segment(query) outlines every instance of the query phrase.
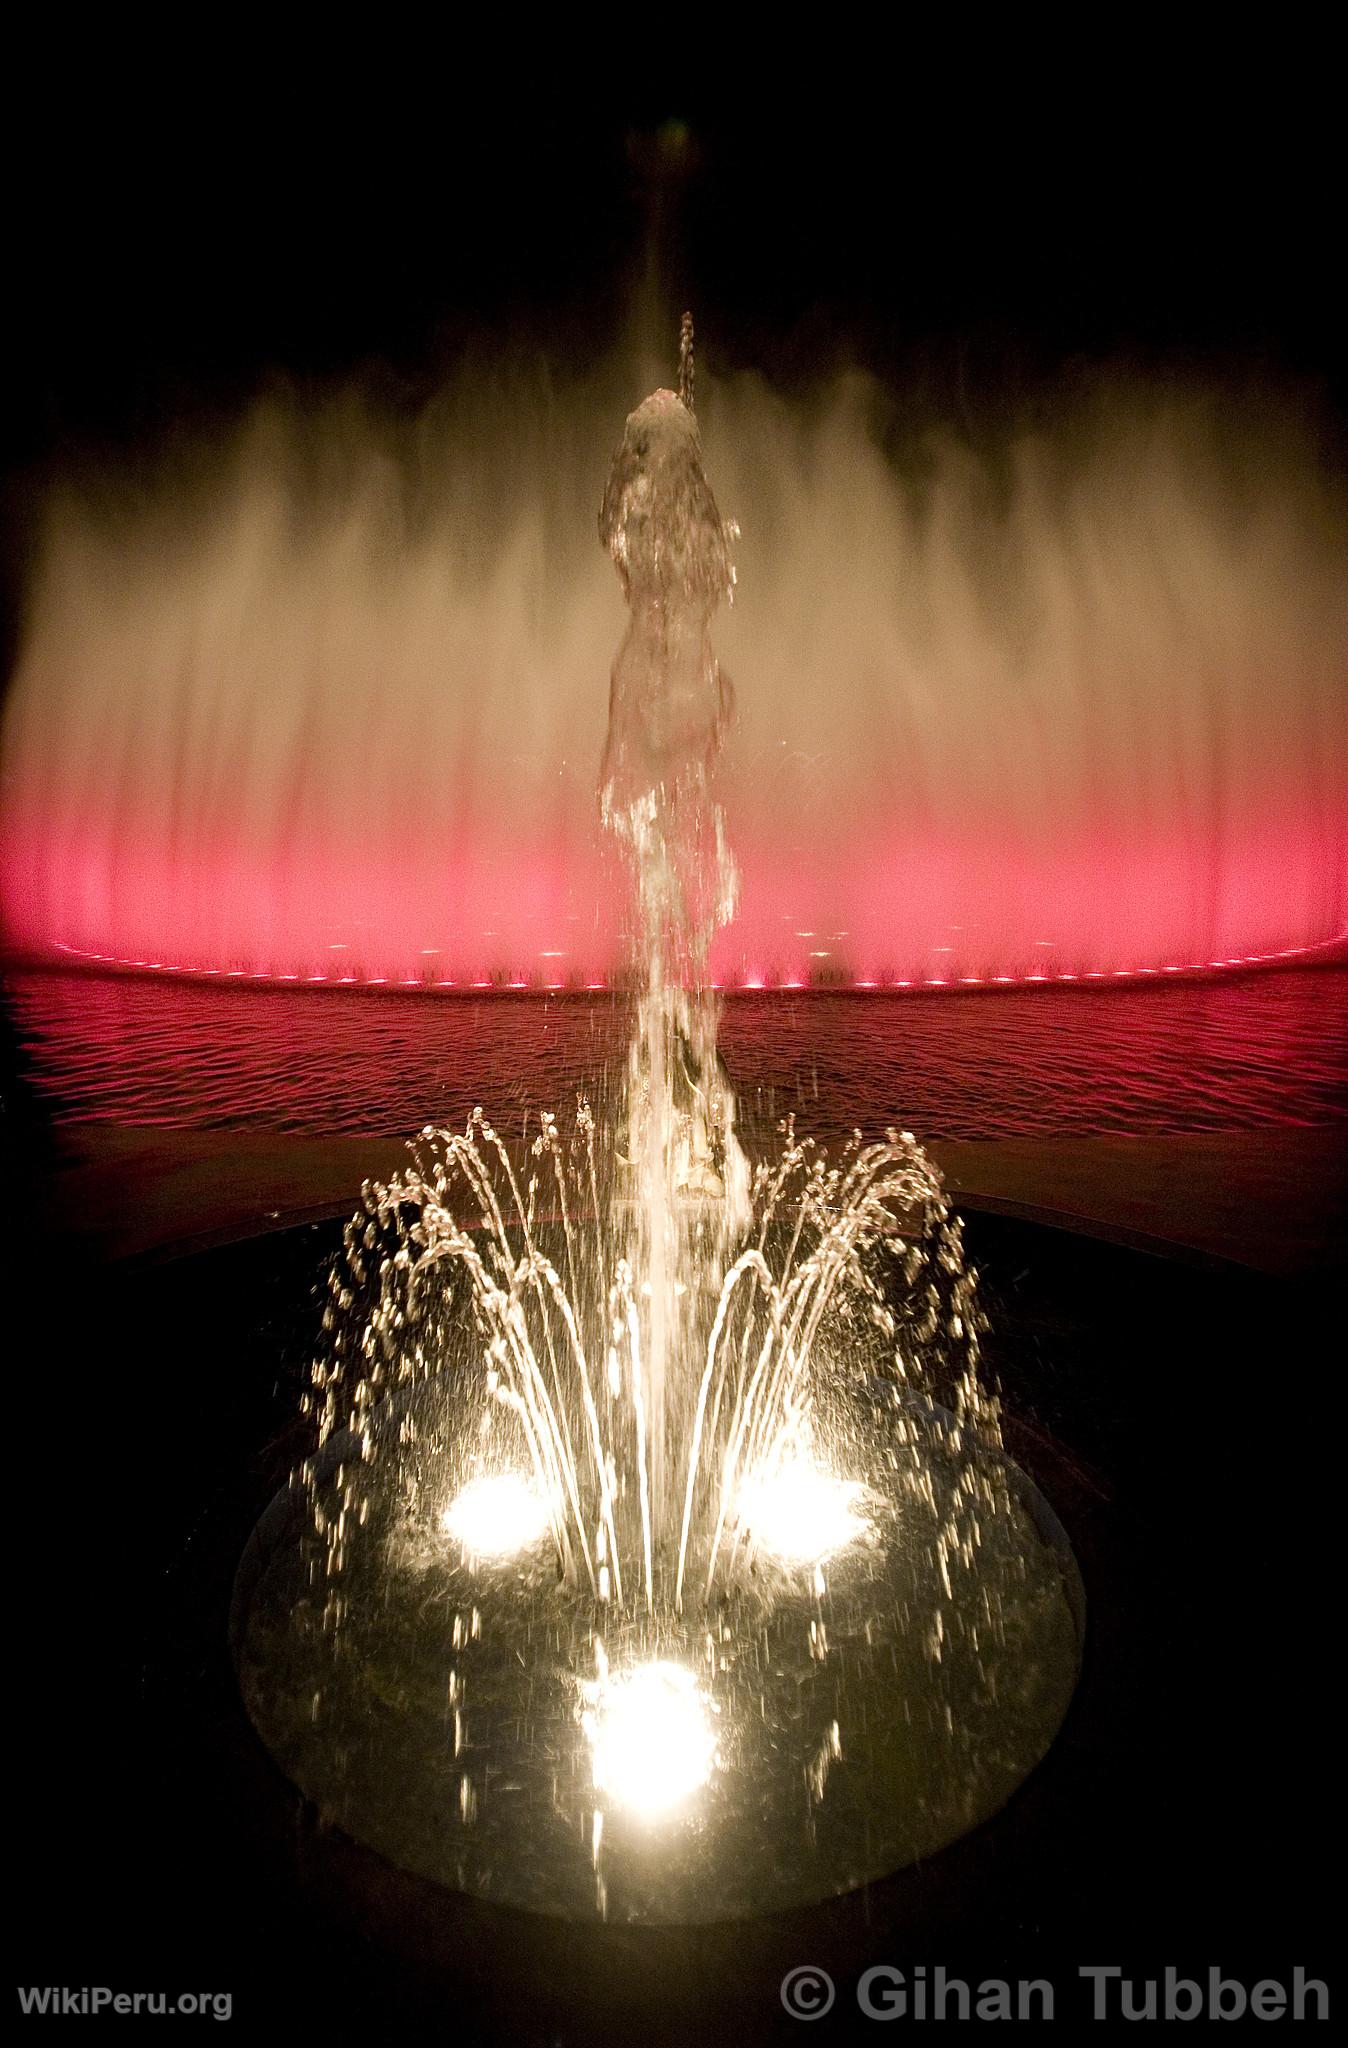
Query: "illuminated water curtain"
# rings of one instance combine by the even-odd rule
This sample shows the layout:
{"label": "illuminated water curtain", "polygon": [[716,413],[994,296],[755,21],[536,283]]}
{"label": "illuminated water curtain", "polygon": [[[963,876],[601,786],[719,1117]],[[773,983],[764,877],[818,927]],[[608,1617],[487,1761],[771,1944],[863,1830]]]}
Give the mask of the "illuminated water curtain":
{"label": "illuminated water curtain", "polygon": [[[740,913],[713,935],[707,970],[722,988],[930,989],[1116,982],[1306,956],[1348,930],[1348,629],[1341,597],[1346,518],[1315,421],[1272,393],[1258,409],[1211,392],[1121,386],[978,458],[938,419],[896,446],[883,395],[857,377],[788,399],[748,376],[702,384],[721,497],[744,527],[735,549],[753,603],[718,616],[718,645],[740,696],[735,731],[718,769],[743,881]],[[0,919],[9,946],[40,957],[222,981],[462,992],[609,987],[626,977],[628,900],[594,833],[594,766],[605,740],[602,676],[618,629],[614,577],[576,514],[603,476],[627,363],[599,362],[586,378],[542,386],[505,362],[490,383],[466,371],[412,428],[351,398],[319,417],[272,400],[223,443],[125,492],[54,489],[39,521],[0,744],[5,764]],[[681,699],[685,650],[667,665],[671,706]]]}

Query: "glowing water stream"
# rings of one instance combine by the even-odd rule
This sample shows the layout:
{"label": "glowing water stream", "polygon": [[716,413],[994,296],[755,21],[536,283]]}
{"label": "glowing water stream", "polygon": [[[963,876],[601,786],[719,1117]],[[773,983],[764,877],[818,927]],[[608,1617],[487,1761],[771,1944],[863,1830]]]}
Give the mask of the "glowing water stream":
{"label": "glowing water stream", "polygon": [[605,495],[600,529],[629,603],[629,625],[614,664],[601,807],[631,870],[635,1011],[626,1092],[612,1115],[541,1116],[530,1146],[513,1151],[478,1108],[460,1133],[426,1127],[396,1179],[367,1185],[330,1280],[329,1343],[312,1376],[315,1449],[298,1473],[304,1525],[296,1541],[290,1497],[267,1517],[240,1572],[241,1678],[253,1717],[286,1767],[350,1832],[438,1879],[551,1912],[694,1920],[822,1895],[936,1848],[998,1806],[1051,1740],[1076,1677],[1080,1619],[1062,1546],[1002,1457],[996,1408],[978,1383],[982,1312],[938,1174],[909,1133],[851,1139],[832,1160],[784,1123],[778,1154],[749,1169],[718,1054],[707,948],[734,905],[734,880],[712,776],[731,701],[709,639],[711,614],[730,588],[729,536],[706,480],[691,399],[691,331],[685,323],[680,394],[658,390],[629,416]]}
{"label": "glowing water stream", "polygon": [[628,1080],[626,1147],[635,1212],[628,1256],[640,1280],[639,1338],[649,1414],[649,1489],[659,1514],[666,1504],[666,1430],[670,1366],[692,1352],[700,1299],[718,1289],[727,1251],[747,1221],[749,1170],[734,1133],[733,1099],[716,1051],[717,1002],[707,983],[709,943],[734,910],[736,880],[711,779],[733,700],[710,643],[710,619],[718,601],[733,594],[732,530],[722,522],[706,478],[692,409],[692,322],[684,316],[680,395],[658,390],[630,415],[610,476],[600,516],[600,535],[618,570],[631,618],[612,672],[609,727],[601,778],[602,816],[627,851],[635,883],[638,1001]]}
{"label": "glowing water stream", "polygon": [[[632,868],[637,997],[622,1125],[602,1129],[584,1104],[571,1134],[545,1114],[523,1169],[479,1110],[463,1134],[425,1130],[407,1174],[366,1192],[370,1222],[351,1235],[333,1320],[339,1350],[368,1253],[377,1253],[377,1296],[358,1338],[361,1362],[385,1352],[406,1371],[403,1337],[455,1271],[468,1281],[491,1397],[513,1415],[566,1572],[585,1576],[599,1600],[682,1598],[695,1552],[701,1596],[756,1548],[793,1472],[804,1499],[823,1482],[813,1455],[820,1370],[855,1380],[869,1349],[859,1325],[869,1321],[892,1347],[897,1333],[895,1276],[916,1341],[892,1351],[885,1371],[936,1377],[933,1361],[958,1361],[947,1394],[960,1425],[995,1426],[977,1390],[978,1314],[937,1174],[908,1134],[852,1146],[832,1165],[788,1128],[781,1157],[752,1175],[735,1133],[733,1096],[716,1051],[717,1000],[707,983],[708,945],[734,908],[735,881],[712,773],[732,701],[710,643],[710,616],[733,586],[729,538],[706,479],[696,421],[684,398],[661,389],[631,413],[612,468],[599,525],[629,603],[630,624],[614,663],[600,805]],[[379,1376],[355,1384],[342,1366],[325,1379],[320,1446],[336,1427],[362,1424]],[[337,1514],[330,1562],[340,1565],[350,1501]],[[691,324],[685,319],[681,387],[691,394]],[[435,1370],[436,1357],[417,1348],[419,1369]],[[761,1528],[752,1527],[744,1504],[757,1500]]]}

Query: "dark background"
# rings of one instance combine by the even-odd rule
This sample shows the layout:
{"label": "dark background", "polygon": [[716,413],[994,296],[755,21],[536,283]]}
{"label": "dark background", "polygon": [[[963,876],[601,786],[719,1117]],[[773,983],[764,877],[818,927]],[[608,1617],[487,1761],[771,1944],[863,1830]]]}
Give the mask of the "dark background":
{"label": "dark background", "polygon": [[869,367],[920,423],[934,417],[984,450],[1105,378],[1218,379],[1248,408],[1289,392],[1321,427],[1327,462],[1343,467],[1346,335],[1337,260],[1342,205],[1333,66],[1325,45],[1263,27],[1260,41],[1184,46],[1174,30],[1116,23],[1097,47],[1065,35],[1042,47],[958,22],[940,48],[903,15],[894,48],[839,33],[793,49],[784,24],[747,65],[730,54],[727,22],[628,24],[603,60],[520,25],[517,48],[488,54],[462,41],[327,40],[308,49],[216,22],[201,45],[68,35],[14,62],[5,138],[7,220],[0,272],[8,307],[0,339],[0,597],[10,647],[36,515],[52,475],[127,472],[225,424],[263,387],[321,388],[358,378],[388,405],[416,410],[466,352],[486,363],[532,355],[560,380],[635,331],[673,356],[678,312],[692,305],[708,369],[759,368],[787,387],[811,383],[845,365]]}
{"label": "dark background", "polygon": [[[10,293],[4,451],[11,468],[86,442],[163,435],[189,411],[235,403],[269,373],[323,379],[372,363],[413,394],[484,331],[545,352],[560,369],[611,343],[652,263],[671,306],[694,305],[708,360],[807,379],[846,357],[929,391],[954,419],[1053,401],[1062,381],[1104,361],[1307,379],[1341,404],[1344,330],[1335,250],[1341,198],[1328,52],[1309,40],[1185,51],[1132,25],[1099,49],[988,50],[972,22],[961,49],[824,48],[791,87],[749,70],[714,109],[705,85],[727,69],[712,23],[698,27],[701,85],[652,93],[568,89],[562,53],[553,92],[537,97],[550,65],[538,52],[530,82],[461,50],[358,51],[348,72],[228,42],[190,63],[171,48],[71,81],[65,54],[17,71],[5,262]],[[631,53],[633,75],[672,70]]]}

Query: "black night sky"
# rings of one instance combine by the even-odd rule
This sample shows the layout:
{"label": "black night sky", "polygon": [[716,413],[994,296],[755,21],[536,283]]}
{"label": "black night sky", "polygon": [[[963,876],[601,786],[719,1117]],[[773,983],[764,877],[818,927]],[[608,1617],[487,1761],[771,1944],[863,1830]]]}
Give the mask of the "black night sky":
{"label": "black night sky", "polygon": [[707,361],[755,366],[788,383],[857,360],[953,414],[1050,403],[1063,382],[1104,363],[1157,373],[1196,367],[1312,384],[1341,406],[1344,332],[1333,252],[1339,199],[1325,65],[1310,47],[1290,56],[1263,49],[1221,69],[1155,50],[1096,60],[1034,90],[988,76],[980,87],[918,65],[889,100],[866,106],[826,85],[815,103],[756,89],[732,113],[709,111],[698,92],[588,109],[558,93],[541,112],[506,94],[437,96],[426,74],[403,80],[400,110],[388,70],[361,83],[261,75],[245,98],[65,87],[41,76],[9,193],[10,352],[4,446],[11,468],[89,443],[162,436],[182,414],[235,405],[269,375],[328,380],[376,365],[415,399],[470,340],[542,349],[563,369],[613,340],[653,257],[669,301],[695,306]]}

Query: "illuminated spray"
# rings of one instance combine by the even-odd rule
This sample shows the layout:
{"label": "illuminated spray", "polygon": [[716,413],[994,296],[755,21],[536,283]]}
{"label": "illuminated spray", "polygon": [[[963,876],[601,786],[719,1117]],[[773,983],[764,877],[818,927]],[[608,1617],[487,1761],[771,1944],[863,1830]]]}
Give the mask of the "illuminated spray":
{"label": "illuminated spray", "polygon": [[[1297,395],[1106,379],[978,450],[859,375],[785,395],[756,376],[703,373],[696,396],[721,504],[744,523],[736,555],[753,607],[718,612],[716,641],[741,703],[718,769],[741,877],[741,908],[710,946],[710,978],[728,987],[948,988],[1114,981],[1298,955],[1348,927],[1348,631],[1341,587],[1348,519],[1321,422]],[[631,363],[609,356],[570,376],[515,360],[461,368],[418,416],[386,416],[366,392],[318,403],[273,397],[195,450],[181,427],[163,465],[87,488],[67,473],[34,509],[32,563],[1,724],[0,916],[7,944],[50,958],[282,984],[462,990],[615,986],[626,962],[627,895],[593,828],[594,765],[606,735],[602,688],[623,614],[616,582],[577,509],[598,496],[631,395]]]}
{"label": "illuminated spray", "polygon": [[[679,393],[658,390],[628,417],[599,525],[628,601],[628,626],[614,662],[600,804],[631,875],[632,1047],[621,1096],[606,1115],[582,1101],[568,1124],[541,1113],[528,1146],[511,1146],[479,1108],[462,1131],[424,1129],[399,1176],[367,1184],[329,1281],[327,1339],[306,1404],[317,1440],[296,1481],[307,1515],[300,1594],[281,1550],[257,1608],[244,1684],[251,1712],[290,1771],[354,1832],[450,1882],[549,1910],[605,1912],[616,1881],[627,1917],[696,1917],[803,1897],[856,1880],[857,1855],[903,1861],[964,1830],[1040,1755],[1070,1695],[1077,1641],[1059,1560],[1019,1510],[978,1366],[984,1317],[940,1177],[910,1133],[853,1139],[832,1159],[784,1122],[778,1151],[751,1168],[736,1137],[733,1093],[718,1059],[708,946],[734,905],[734,876],[713,775],[731,707],[709,622],[731,587],[730,540],[703,471],[685,323]],[[927,1765],[894,1779],[868,1762],[898,1739]],[[424,1800],[454,1773],[454,1812],[428,1837]],[[1017,1733],[984,1731],[1014,1698]],[[651,1865],[653,1831],[683,1847]],[[715,1813],[716,1829],[684,1831],[685,1818]],[[387,1745],[411,1742],[401,1774]]]}

